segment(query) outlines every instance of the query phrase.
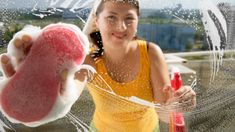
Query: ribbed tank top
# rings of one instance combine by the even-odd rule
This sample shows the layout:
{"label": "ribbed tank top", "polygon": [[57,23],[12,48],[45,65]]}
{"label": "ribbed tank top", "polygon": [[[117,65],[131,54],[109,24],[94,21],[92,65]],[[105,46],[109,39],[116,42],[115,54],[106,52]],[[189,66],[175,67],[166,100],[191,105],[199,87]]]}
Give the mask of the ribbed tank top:
{"label": "ribbed tank top", "polygon": [[153,102],[153,92],[152,88],[150,84],[150,64],[147,50],[147,46],[146,41],[138,40],[137,41],[140,51],[140,69],[137,75],[134,80],[126,83],[120,83],[113,80],[109,75],[105,66],[104,62],[102,58],[98,59],[96,62],[97,73],[92,81],[87,86],[91,94],[94,101],[96,107],[95,112],[93,116],[93,121],[96,128],[101,132],[150,132],[154,130],[159,124],[158,116],[156,113],[154,108],[148,108],[150,107],[140,105],[126,100],[125,98],[128,97],[135,96],[148,101]]}

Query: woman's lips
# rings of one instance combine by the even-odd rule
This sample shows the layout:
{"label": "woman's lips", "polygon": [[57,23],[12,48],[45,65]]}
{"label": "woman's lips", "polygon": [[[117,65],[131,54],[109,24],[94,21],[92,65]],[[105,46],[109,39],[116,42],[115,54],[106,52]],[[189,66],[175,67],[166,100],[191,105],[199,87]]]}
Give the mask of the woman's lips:
{"label": "woman's lips", "polygon": [[122,34],[112,33],[113,36],[119,39],[123,39],[126,35],[127,34]]}

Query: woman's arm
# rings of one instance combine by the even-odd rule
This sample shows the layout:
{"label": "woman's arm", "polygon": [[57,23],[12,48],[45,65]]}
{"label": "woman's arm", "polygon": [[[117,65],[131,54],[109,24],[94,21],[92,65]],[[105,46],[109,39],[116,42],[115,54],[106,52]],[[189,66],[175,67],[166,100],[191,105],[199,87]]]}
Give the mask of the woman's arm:
{"label": "woman's arm", "polygon": [[[169,89],[171,88],[169,74],[167,65],[162,51],[159,46],[153,43],[149,43],[149,47],[148,51],[150,62],[150,71],[151,85],[153,89],[154,102],[156,103],[165,104],[170,97],[169,92],[165,92],[165,89]],[[170,117],[168,112],[159,112],[157,109],[156,111],[158,112],[159,118],[162,121],[169,123],[169,121]]]}
{"label": "woman's arm", "polygon": [[[196,93],[192,90],[190,86],[183,86],[179,89],[177,91],[173,91],[172,87],[171,87],[168,69],[164,56],[160,47],[153,43],[149,43],[149,50],[148,52],[150,60],[150,71],[151,83],[153,90],[153,94],[155,103],[159,103],[164,105],[175,101],[179,102],[179,105],[177,111],[181,111],[182,112],[192,110],[196,105]],[[158,112],[159,116],[159,118],[163,121],[168,123],[170,118],[169,119],[169,114],[166,110],[162,110],[165,112]]]}
{"label": "woman's arm", "polygon": [[162,104],[166,103],[166,102],[169,97],[169,96],[166,91],[165,93],[164,90],[165,88],[170,87],[170,81],[168,69],[167,64],[166,64],[164,56],[160,47],[153,43],[149,43],[149,47],[148,51],[150,62],[150,71],[151,85],[153,89],[154,102]]}

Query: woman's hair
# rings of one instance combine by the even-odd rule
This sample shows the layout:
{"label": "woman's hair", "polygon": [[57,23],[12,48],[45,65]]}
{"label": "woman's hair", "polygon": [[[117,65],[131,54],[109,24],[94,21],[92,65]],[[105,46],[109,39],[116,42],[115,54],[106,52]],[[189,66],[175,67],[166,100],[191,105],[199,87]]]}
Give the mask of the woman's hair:
{"label": "woman's hair", "polygon": [[137,14],[139,17],[140,13],[139,4],[139,0],[101,0],[101,2],[97,8],[96,13],[95,11],[97,17],[103,10],[104,3],[108,1],[118,2],[127,3],[136,8],[137,10]]}
{"label": "woman's hair", "polygon": [[[100,31],[97,31],[90,33],[90,37],[92,40],[92,41],[96,48],[94,49],[96,50],[92,50],[90,55],[91,55],[92,58],[94,58],[102,56],[103,54],[104,48],[103,50],[103,45],[101,36]],[[127,3],[131,5],[137,9],[137,14],[139,17],[140,13],[139,4],[139,0],[121,0],[123,1],[117,0],[101,0],[101,2],[97,8],[96,12],[95,13],[98,18],[99,14],[103,11],[104,5],[104,4],[106,1],[121,2]],[[137,39],[137,37],[135,37],[132,39]]]}

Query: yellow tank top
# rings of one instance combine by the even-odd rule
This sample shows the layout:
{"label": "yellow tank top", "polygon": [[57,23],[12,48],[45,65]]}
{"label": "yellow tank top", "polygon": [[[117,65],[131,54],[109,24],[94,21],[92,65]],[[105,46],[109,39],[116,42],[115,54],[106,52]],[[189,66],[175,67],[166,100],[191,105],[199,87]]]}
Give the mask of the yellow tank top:
{"label": "yellow tank top", "polygon": [[148,56],[147,49],[146,41],[136,40],[140,48],[140,63],[141,63],[139,72],[134,81],[123,83],[119,83],[113,80],[108,74],[104,64],[103,59],[97,60],[96,65],[97,69],[97,73],[91,83],[90,82],[87,86],[91,94],[94,101],[96,107],[95,112],[93,116],[93,121],[96,128],[101,132],[152,132],[159,124],[158,116],[153,108],[151,108],[131,102],[125,99],[127,97],[135,96],[148,101],[153,102],[153,94],[152,89],[150,83],[150,65]]}

